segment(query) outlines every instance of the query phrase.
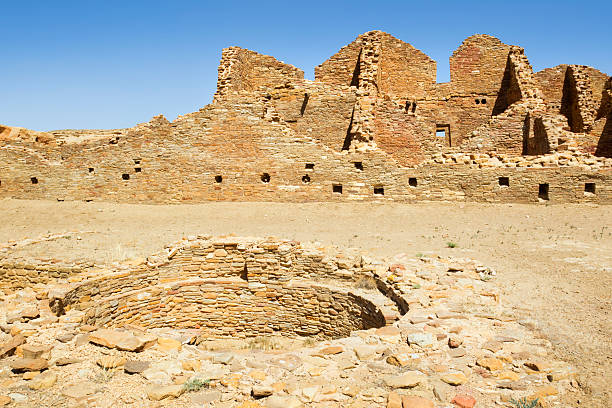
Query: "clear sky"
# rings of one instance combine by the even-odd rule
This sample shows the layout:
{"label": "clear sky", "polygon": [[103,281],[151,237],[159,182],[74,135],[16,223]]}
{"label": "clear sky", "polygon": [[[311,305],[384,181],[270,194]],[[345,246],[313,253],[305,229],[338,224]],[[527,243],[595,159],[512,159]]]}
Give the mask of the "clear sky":
{"label": "clear sky", "polygon": [[420,49],[438,62],[438,78],[441,83],[449,79],[448,58],[467,36],[477,33],[494,35],[506,43],[522,46],[536,71],[563,63],[590,65],[612,75],[612,1],[443,1],[294,1],[215,1],[59,0],[0,0],[0,93],[0,123],[42,130],[69,128],[116,128],[133,126],[161,113],[172,121],[177,115],[195,111],[211,102],[216,86],[217,67],[223,47],[237,45],[270,55],[303,69],[307,78],[313,79],[314,68],[361,33],[375,29],[383,30]]}

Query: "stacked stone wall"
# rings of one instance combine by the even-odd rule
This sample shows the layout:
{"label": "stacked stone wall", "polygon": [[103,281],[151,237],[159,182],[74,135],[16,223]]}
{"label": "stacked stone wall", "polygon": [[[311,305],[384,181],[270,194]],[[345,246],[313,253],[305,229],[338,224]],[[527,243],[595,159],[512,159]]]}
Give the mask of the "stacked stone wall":
{"label": "stacked stone wall", "polygon": [[486,35],[475,35],[466,39],[450,58],[450,67],[451,85],[454,92],[460,94],[486,95],[497,94],[500,89],[510,47],[494,37]]}
{"label": "stacked stone wall", "polygon": [[303,80],[305,74],[301,70],[293,66],[281,62],[270,56],[264,55],[238,47],[230,47],[223,50],[218,72],[217,92],[214,99],[225,97],[234,92],[241,91],[253,91],[261,87],[268,88],[278,87],[297,80]]}
{"label": "stacked stone wall", "polygon": [[411,100],[423,99],[434,89],[436,82],[436,62],[421,51],[406,43],[383,32],[380,39],[381,50],[378,86],[380,92],[395,97],[402,97]]}
{"label": "stacked stone wall", "polygon": [[[608,202],[612,162],[599,159],[610,156],[610,93],[593,69],[579,67],[582,93],[602,86],[600,103],[593,93],[587,110],[595,115],[590,133],[571,133],[558,109],[551,108],[554,84],[559,84],[560,69],[534,75],[523,50],[482,34],[467,39],[451,57],[453,76],[449,84],[434,84],[435,63],[415,48],[379,31],[367,32],[317,68],[317,81],[305,81],[300,70],[269,57],[236,47],[225,49],[219,72],[219,88],[214,103],[170,122],[161,116],[129,129],[38,132],[6,127],[0,128],[0,197],[61,200],[88,200],[145,203],[169,203],[215,201],[375,201],[460,200],[506,202],[537,202],[528,189],[509,190],[501,196],[483,187],[499,173],[516,179],[520,184],[531,185],[534,173],[568,189],[564,194],[551,195],[551,202]],[[599,187],[593,196],[575,195],[577,173],[585,180],[596,179]],[[486,173],[475,160],[444,160],[442,156],[459,153],[487,156]],[[415,189],[411,182],[415,175],[430,180],[427,189]],[[524,155],[546,155],[537,162]],[[468,184],[458,182],[467,176]],[[537,87],[546,84],[544,92]]]}
{"label": "stacked stone wall", "polygon": [[359,278],[373,269],[358,256],[345,253],[328,254],[318,249],[303,246],[292,241],[228,238],[214,240],[202,239],[187,241],[149,258],[148,263],[129,270],[102,274],[74,284],[68,289],[55,292],[50,303],[53,310],[60,315],[71,308],[84,311],[84,322],[94,325],[122,326],[128,324],[136,324],[145,327],[199,328],[204,336],[219,337],[248,337],[278,333],[291,336],[341,337],[349,335],[350,331],[385,326],[385,319],[378,305],[360,295],[355,294],[337,285],[342,281],[353,284]]}
{"label": "stacked stone wall", "polygon": [[202,281],[188,281],[168,287],[156,287],[111,298],[86,312],[84,322],[88,324],[121,326],[127,324],[136,324],[143,327],[171,327],[179,329],[199,329],[202,337],[226,337],[239,338],[278,334],[289,336],[312,336],[322,338],[335,338],[349,336],[351,331],[384,326],[386,321],[379,309],[369,301],[357,295],[336,291],[320,286],[270,284],[258,286],[237,280],[215,279]]}
{"label": "stacked stone wall", "polygon": [[0,288],[7,290],[15,290],[38,285],[44,285],[56,283],[81,276],[90,269],[91,265],[65,264],[62,263],[42,262],[38,260],[31,260],[15,259],[0,261]]}

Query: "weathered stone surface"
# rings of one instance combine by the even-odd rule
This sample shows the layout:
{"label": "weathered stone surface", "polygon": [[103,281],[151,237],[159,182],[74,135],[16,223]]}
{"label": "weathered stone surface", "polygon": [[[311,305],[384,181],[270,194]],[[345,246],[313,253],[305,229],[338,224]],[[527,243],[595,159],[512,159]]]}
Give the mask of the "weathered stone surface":
{"label": "weathered stone surface", "polygon": [[24,336],[19,333],[11,338],[8,342],[4,343],[0,348],[0,359],[10,355],[14,354],[16,348],[23,344],[26,340]]}
{"label": "weathered stone surface", "polygon": [[412,371],[402,374],[394,376],[388,376],[384,378],[384,383],[388,386],[392,388],[412,388],[418,385],[425,380],[425,376],[421,372]]}
{"label": "weathered stone surface", "polygon": [[11,362],[11,366],[12,370],[16,372],[33,371],[41,371],[47,368],[48,364],[47,360],[43,359],[35,359],[19,358]]}
{"label": "weathered stone surface", "polygon": [[212,403],[219,401],[222,397],[222,392],[214,390],[216,391],[199,392],[194,394],[190,396],[192,403],[200,405]]}
{"label": "weathered stone surface", "polygon": [[79,363],[82,361],[78,359],[71,357],[61,357],[56,360],[55,363],[56,366],[62,366]]}
{"label": "weathered stone surface", "polygon": [[448,352],[448,355],[452,358],[457,358],[464,357],[466,354],[466,350],[462,348],[458,348],[454,349],[450,349]]}
{"label": "weathered stone surface", "polygon": [[372,346],[362,345],[363,346],[358,346],[354,348],[354,351],[358,359],[363,361],[365,360],[369,360],[375,357],[376,355],[376,347]]}
{"label": "weathered stone surface", "polygon": [[463,344],[463,340],[461,337],[454,335],[450,335],[448,341],[448,346],[451,348],[456,348],[462,345]]}
{"label": "weathered stone surface", "polygon": [[149,387],[146,392],[149,399],[156,401],[168,398],[176,398],[180,396],[184,391],[184,387],[181,385],[170,385],[166,386],[157,386]]}
{"label": "weathered stone surface", "polygon": [[432,346],[435,340],[433,335],[430,333],[410,333],[407,337],[408,344],[412,345],[416,345],[420,347],[428,347]]}
{"label": "weathered stone surface", "polygon": [[177,340],[168,338],[163,338],[161,337],[157,339],[157,346],[156,346],[158,350],[166,352],[174,350],[179,350],[183,347],[182,346],[181,342]]}
{"label": "weathered stone surface", "polygon": [[265,408],[300,408],[304,406],[300,400],[296,397],[292,396],[274,396],[274,395],[265,399],[264,404]]}
{"label": "weathered stone surface", "polygon": [[498,359],[494,358],[482,358],[476,361],[477,365],[478,365],[491,371],[501,370],[504,366],[502,361]]}
{"label": "weathered stone surface", "polygon": [[397,353],[390,356],[386,359],[387,363],[400,367],[404,367],[409,365],[412,361],[413,360],[409,354],[405,353]]}
{"label": "weathered stone surface", "polygon": [[104,369],[112,369],[123,366],[126,362],[126,358],[118,356],[103,356],[96,360],[97,365]]}
{"label": "weathered stone surface", "polygon": [[74,338],[75,335],[72,333],[62,333],[56,337],[57,340],[63,343],[66,343],[70,341]]}
{"label": "weathered stone surface", "polygon": [[551,364],[545,361],[539,360],[531,360],[524,363],[525,366],[535,371],[544,372],[549,371],[551,368]]}
{"label": "weathered stone surface", "polygon": [[62,389],[62,395],[79,400],[94,394],[98,392],[98,386],[94,383],[87,381],[77,383],[75,384],[69,385]]}
{"label": "weathered stone surface", "polygon": [[109,348],[115,348],[118,342],[129,336],[129,333],[119,331],[110,329],[100,329],[91,333],[90,332],[88,339],[91,343]]}
{"label": "weathered stone surface", "polygon": [[146,361],[127,360],[124,365],[124,371],[129,374],[134,374],[141,373],[150,367],[150,362]]}
{"label": "weathered stone surface", "polygon": [[56,383],[57,379],[57,375],[50,371],[46,371],[39,374],[31,380],[28,384],[28,388],[35,390],[41,390],[50,388]]}
{"label": "weathered stone surface", "polygon": [[463,384],[467,382],[467,378],[464,373],[460,372],[454,372],[452,373],[448,373],[444,374],[441,376],[441,380],[446,383],[451,385],[456,386]]}
{"label": "weathered stone surface", "polygon": [[402,396],[402,408],[434,408],[434,404],[433,401],[417,396]]}
{"label": "weathered stone surface", "polygon": [[323,348],[317,352],[317,354],[324,355],[330,355],[342,353],[345,349],[341,346],[335,345],[337,346],[330,346]]}
{"label": "weathered stone surface", "polygon": [[157,342],[157,338],[153,336],[127,336],[120,341],[116,344],[116,348],[119,350],[134,352],[139,352],[148,348],[152,346]]}
{"label": "weathered stone surface", "polygon": [[25,344],[21,346],[21,348],[24,358],[31,359],[36,359],[40,358],[53,347],[46,346]]}
{"label": "weathered stone surface", "polygon": [[402,398],[400,395],[395,392],[390,392],[387,398],[387,408],[402,408]]}
{"label": "weathered stone surface", "polygon": [[452,399],[451,403],[455,404],[457,407],[462,408],[473,408],[476,404],[476,400],[474,397],[467,395],[459,394],[461,395],[457,395]]}
{"label": "weathered stone surface", "polygon": [[273,394],[274,393],[274,389],[272,387],[263,385],[254,385],[252,388],[251,395],[255,398],[262,398],[267,397]]}
{"label": "weathered stone surface", "polygon": [[120,350],[135,352],[141,351],[155,344],[157,339],[153,336],[135,336],[128,332],[109,329],[99,329],[89,334],[89,340],[91,343],[110,348],[116,348]]}

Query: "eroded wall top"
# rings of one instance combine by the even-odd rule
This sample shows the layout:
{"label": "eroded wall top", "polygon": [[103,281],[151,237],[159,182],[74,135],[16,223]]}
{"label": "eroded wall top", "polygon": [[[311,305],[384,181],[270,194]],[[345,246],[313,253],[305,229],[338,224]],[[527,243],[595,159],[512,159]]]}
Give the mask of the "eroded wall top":
{"label": "eroded wall top", "polygon": [[259,88],[273,88],[279,86],[304,78],[304,72],[296,67],[279,61],[273,57],[238,47],[230,47],[223,50],[221,59],[218,70],[217,92],[215,95],[215,99],[222,97],[228,93],[234,91],[254,91]]}
{"label": "eroded wall top", "polygon": [[511,46],[503,43],[497,38],[487,35],[478,34],[467,38],[453,53],[450,59],[450,75],[453,91],[465,94],[490,94],[499,92],[506,67],[508,55]]}

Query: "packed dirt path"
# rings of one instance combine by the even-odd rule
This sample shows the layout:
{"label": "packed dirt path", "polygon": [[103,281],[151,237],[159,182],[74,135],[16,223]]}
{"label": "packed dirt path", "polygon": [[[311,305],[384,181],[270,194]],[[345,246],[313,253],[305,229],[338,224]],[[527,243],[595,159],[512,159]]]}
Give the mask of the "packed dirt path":
{"label": "packed dirt path", "polygon": [[273,236],[304,241],[314,241],[346,247],[359,247],[377,256],[390,258],[401,253],[413,256],[449,256],[474,258],[495,269],[507,301],[513,305],[516,315],[523,324],[535,326],[555,347],[556,356],[576,366],[580,373],[579,382],[588,393],[579,400],[565,401],[572,406],[612,407],[612,392],[609,388],[612,375],[612,208],[604,206],[570,205],[500,205],[445,203],[401,204],[345,203],[290,204],[286,203],[212,203],[193,205],[142,205],[99,203],[1,200],[0,243],[57,234],[53,239],[33,243],[17,242],[9,249],[12,255],[65,259],[85,259],[100,262],[122,261],[132,258],[143,258],[161,249],[167,244],[186,236],[197,234],[255,236]]}

